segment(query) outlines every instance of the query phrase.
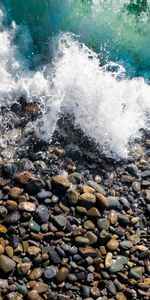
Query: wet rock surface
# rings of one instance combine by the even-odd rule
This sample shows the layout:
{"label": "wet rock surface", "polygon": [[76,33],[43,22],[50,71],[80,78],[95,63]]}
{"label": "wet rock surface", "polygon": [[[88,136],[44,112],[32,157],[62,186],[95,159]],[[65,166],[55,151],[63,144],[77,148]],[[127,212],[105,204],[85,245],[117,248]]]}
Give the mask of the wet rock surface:
{"label": "wet rock surface", "polygon": [[[74,132],[74,142],[72,133],[66,141],[66,135],[60,129],[57,146],[45,144],[37,140],[33,133],[28,134],[28,149],[24,148],[16,150],[14,157],[10,157],[6,152],[2,151],[0,158],[0,299],[28,300],[80,300],[84,299],[89,300],[95,299],[99,300],[116,299],[122,300],[131,299],[139,299],[148,300],[150,296],[150,178],[150,160],[147,149],[149,139],[146,135],[140,143],[140,154],[133,152],[127,160],[117,162],[98,155],[95,150],[92,151],[86,139],[76,146],[75,142],[80,136],[80,132]],[[28,120],[33,118],[32,111]],[[66,133],[69,128],[66,121]]]}

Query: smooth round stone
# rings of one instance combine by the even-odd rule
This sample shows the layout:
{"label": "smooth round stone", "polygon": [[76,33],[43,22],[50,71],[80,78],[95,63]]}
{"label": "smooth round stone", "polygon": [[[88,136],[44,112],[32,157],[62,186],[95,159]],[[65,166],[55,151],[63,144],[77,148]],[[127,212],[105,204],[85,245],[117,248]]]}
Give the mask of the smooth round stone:
{"label": "smooth round stone", "polygon": [[44,200],[52,197],[52,193],[49,191],[42,190],[42,191],[37,194],[37,199],[40,200]]}
{"label": "smooth round stone", "polygon": [[114,210],[111,210],[108,214],[108,220],[110,221],[111,225],[115,225],[117,223],[118,219],[118,212]]}
{"label": "smooth round stone", "polygon": [[28,254],[32,256],[36,256],[40,253],[41,249],[35,246],[30,246],[28,249]]}
{"label": "smooth round stone", "polygon": [[0,219],[4,219],[7,215],[7,213],[8,213],[6,208],[4,206],[0,206]]}
{"label": "smooth round stone", "polygon": [[4,218],[4,223],[10,225],[15,225],[19,222],[21,217],[19,212],[17,211],[15,211],[6,216],[5,220]]}
{"label": "smooth round stone", "polygon": [[109,206],[109,202],[107,198],[102,194],[100,193],[96,193],[95,195],[98,203],[104,208],[108,208]]}
{"label": "smooth round stone", "polygon": [[0,268],[3,272],[7,273],[12,271],[15,267],[16,265],[15,261],[8,257],[4,255],[1,255],[0,258]]}
{"label": "smooth round stone", "polygon": [[133,247],[133,243],[129,241],[125,240],[125,241],[120,242],[120,248],[125,249],[123,250],[127,250]]}
{"label": "smooth round stone", "polygon": [[28,227],[33,231],[39,233],[40,231],[40,226],[33,220],[32,220],[28,223]]}
{"label": "smooth round stone", "polygon": [[91,256],[92,257],[96,257],[97,255],[97,251],[93,248],[91,246],[88,246],[84,247],[79,247],[79,251],[82,256],[85,257]]}
{"label": "smooth round stone", "polygon": [[82,297],[86,298],[89,297],[90,293],[90,287],[86,285],[81,285],[81,291]]}
{"label": "smooth round stone", "polygon": [[24,283],[23,285],[16,283],[16,287],[18,292],[19,292],[23,295],[26,295],[27,293],[27,287]]}
{"label": "smooth round stone", "polygon": [[29,276],[31,280],[36,280],[40,278],[41,278],[42,274],[42,269],[41,268],[37,268],[33,270],[32,271],[30,274],[30,276]]}
{"label": "smooth round stone", "polygon": [[6,279],[0,279],[0,288],[3,289],[8,288],[8,280]]}
{"label": "smooth round stone", "polygon": [[93,222],[89,220],[88,220],[84,222],[83,227],[88,230],[96,228],[95,227],[95,226]]}
{"label": "smooth round stone", "polygon": [[86,206],[84,207],[89,208],[95,204],[96,200],[96,196],[94,194],[90,193],[82,193],[84,194],[80,195],[79,200],[79,204],[82,206]]}
{"label": "smooth round stone", "polygon": [[116,300],[127,300],[126,296],[121,292],[117,292],[119,293],[116,293]]}
{"label": "smooth round stone", "polygon": [[51,267],[47,267],[43,270],[43,274],[45,278],[50,280],[54,278],[55,278],[56,275],[58,270],[57,269],[55,266],[49,266]]}
{"label": "smooth round stone", "polygon": [[99,229],[104,230],[108,231],[107,230],[109,229],[110,225],[109,219],[108,221],[106,218],[101,218],[103,219],[99,219],[97,222],[97,225]]}
{"label": "smooth round stone", "polygon": [[23,184],[26,185],[28,182],[30,180],[35,177],[34,176],[32,173],[25,171],[26,172],[22,172],[16,175],[16,177],[17,181],[18,181]]}
{"label": "smooth round stone", "polygon": [[53,219],[58,226],[62,228],[64,228],[66,226],[67,222],[66,216],[65,218],[63,215],[57,215],[59,216],[55,216]]}
{"label": "smooth round stone", "polygon": [[63,267],[57,272],[56,277],[57,281],[60,283],[65,281],[69,274],[69,270],[65,267]]}
{"label": "smooth round stone", "polygon": [[0,233],[4,234],[7,233],[7,229],[4,225],[0,224]]}
{"label": "smooth round stone", "polygon": [[67,156],[74,160],[78,160],[81,156],[82,154],[79,147],[77,145],[73,144],[68,144],[65,148],[65,149]]}
{"label": "smooth round stone", "polygon": [[132,277],[138,280],[142,278],[142,274],[143,272],[141,267],[133,267],[135,268],[131,268],[129,273],[131,277]]}
{"label": "smooth round stone", "polygon": [[44,185],[42,180],[37,179],[33,179],[27,183],[27,188],[26,186],[28,193],[35,194],[39,192],[41,192],[39,191],[43,188],[43,184]]}
{"label": "smooth round stone", "polygon": [[10,198],[17,199],[20,195],[22,191],[21,189],[17,187],[14,187],[10,189],[9,194]]}
{"label": "smooth round stone", "polygon": [[91,245],[95,244],[97,242],[98,238],[92,231],[88,231],[86,235],[86,237],[89,241],[89,243],[87,244]]}
{"label": "smooth round stone", "polygon": [[124,197],[120,197],[119,202],[120,200],[120,203],[124,206],[122,207],[126,210],[129,210],[130,208],[130,204],[128,200]]}
{"label": "smooth round stone", "polygon": [[17,248],[17,247],[19,243],[19,237],[17,235],[13,234],[12,234],[9,239],[9,243],[10,245],[13,249]]}
{"label": "smooth round stone", "polygon": [[110,196],[109,198],[108,196],[109,208],[110,209],[114,209],[119,207],[119,198],[118,197],[114,197]]}
{"label": "smooth round stone", "polygon": [[32,290],[28,292],[28,299],[31,300],[38,300],[39,296],[38,292],[36,290]]}
{"label": "smooth round stone", "polygon": [[49,254],[50,258],[54,264],[60,264],[61,263],[61,259],[57,252],[54,248],[51,247],[49,250]]}
{"label": "smooth round stone", "polygon": [[113,239],[111,239],[107,244],[107,248],[109,251],[113,251],[118,249],[119,244],[117,240]]}
{"label": "smooth round stone", "polygon": [[117,273],[121,271],[124,267],[123,264],[117,264],[115,260],[113,260],[112,263],[111,267],[109,268],[109,272],[112,273]]}
{"label": "smooth round stone", "polygon": [[141,184],[138,182],[133,182],[132,184],[132,188],[134,192],[139,192],[141,189]]}
{"label": "smooth round stone", "polygon": [[120,214],[118,218],[119,224],[124,227],[128,226],[129,224],[130,226],[130,221],[128,217],[124,215],[122,215]]}
{"label": "smooth round stone", "polygon": [[40,224],[47,223],[49,219],[49,212],[48,208],[44,205],[40,205],[40,207],[39,205],[36,211],[36,215],[38,218],[38,220]]}
{"label": "smooth round stone", "polygon": [[13,247],[9,246],[6,246],[5,249],[6,252],[9,257],[12,258],[14,253],[13,251]]}
{"label": "smooth round stone", "polygon": [[59,191],[65,191],[70,187],[70,183],[68,179],[66,177],[59,175],[55,176],[53,176],[52,179],[52,184],[56,190],[57,189]]}
{"label": "smooth round stone", "polygon": [[91,289],[91,295],[95,298],[99,297],[100,295],[100,291],[98,287],[97,286],[93,286]]}
{"label": "smooth round stone", "polygon": [[109,281],[107,287],[108,291],[113,295],[116,295],[116,288],[113,282],[111,281]]}
{"label": "smooth round stone", "polygon": [[93,217],[98,217],[96,218],[100,217],[100,213],[98,209],[94,207],[90,208],[87,212],[87,215]]}
{"label": "smooth round stone", "polygon": [[70,188],[68,191],[68,197],[70,201],[72,204],[76,204],[78,202],[79,194],[75,189]]}
{"label": "smooth round stone", "polygon": [[128,263],[128,261],[127,257],[123,256],[121,256],[121,255],[117,257],[116,260],[116,264],[120,264],[124,265]]}
{"label": "smooth round stone", "polygon": [[34,212],[36,209],[36,205],[34,203],[26,201],[27,202],[20,202],[18,207],[20,208],[18,209],[29,212]]}
{"label": "smooth round stone", "polygon": [[34,291],[35,290],[40,294],[45,293],[48,289],[48,285],[44,283],[40,282],[37,282],[34,287]]}
{"label": "smooth round stone", "polygon": [[94,181],[90,180],[88,182],[87,180],[87,185],[91,187],[97,192],[102,194],[105,195],[105,191],[103,187]]}
{"label": "smooth round stone", "polygon": [[111,267],[112,263],[112,253],[108,252],[105,258],[105,267],[106,269]]}
{"label": "smooth round stone", "polygon": [[88,245],[89,243],[89,239],[85,237],[81,236],[77,236],[76,238],[75,236],[75,241],[77,245],[82,245],[80,246],[84,245]]}

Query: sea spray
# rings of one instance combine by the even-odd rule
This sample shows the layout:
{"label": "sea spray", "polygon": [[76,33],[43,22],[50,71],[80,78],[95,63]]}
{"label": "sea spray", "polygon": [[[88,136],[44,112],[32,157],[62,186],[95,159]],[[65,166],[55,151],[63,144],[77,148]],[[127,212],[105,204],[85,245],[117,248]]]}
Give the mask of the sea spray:
{"label": "sea spray", "polygon": [[[43,114],[42,119],[35,124],[35,130],[39,137],[50,142],[61,113],[74,113],[76,126],[81,128],[86,135],[95,140],[96,144],[102,145],[106,155],[121,156],[127,156],[129,142],[138,136],[141,129],[147,128],[150,105],[149,99],[150,87],[144,80],[149,78],[150,63],[148,46],[149,40],[149,16],[148,11],[142,11],[137,20],[137,16],[127,11],[129,1],[102,1],[98,0],[88,1],[60,0],[52,1],[44,1],[41,5],[37,2],[36,11],[34,15],[34,0],[30,3],[22,1],[22,7],[20,12],[21,18],[14,13],[18,1],[6,0],[4,4],[5,14],[5,20],[1,11],[0,38],[1,43],[0,52],[0,105],[10,105],[21,97],[25,97],[28,102],[37,101],[41,107]],[[26,4],[24,15],[21,12]],[[59,33],[60,30],[68,33]],[[140,74],[144,76],[137,78]],[[67,32],[74,32],[78,35]]]}

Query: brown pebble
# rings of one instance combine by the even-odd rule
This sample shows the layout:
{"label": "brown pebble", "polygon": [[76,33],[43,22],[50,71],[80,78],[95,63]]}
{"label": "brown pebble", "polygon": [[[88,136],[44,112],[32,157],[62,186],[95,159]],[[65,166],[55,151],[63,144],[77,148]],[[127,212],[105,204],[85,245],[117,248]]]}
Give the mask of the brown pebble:
{"label": "brown pebble", "polygon": [[31,300],[37,300],[39,295],[37,290],[33,290],[29,292],[28,295],[28,299]]}
{"label": "brown pebble", "polygon": [[99,193],[95,193],[96,197],[97,200],[99,204],[105,208],[108,208],[109,206],[109,201],[108,200],[103,194]]}
{"label": "brown pebble", "polygon": [[13,248],[10,246],[6,246],[5,250],[7,254],[10,258],[12,258],[14,254]]}
{"label": "brown pebble", "polygon": [[117,223],[118,219],[118,214],[115,210],[111,210],[108,214],[108,219],[112,225],[115,225]]}
{"label": "brown pebble", "polygon": [[48,290],[48,285],[44,283],[40,282],[37,282],[35,286],[34,285],[34,290],[36,290],[39,294],[44,293]]}
{"label": "brown pebble", "polygon": [[32,246],[28,248],[28,254],[32,256],[36,256],[40,253],[41,249],[35,246]]}
{"label": "brown pebble", "polygon": [[36,205],[34,203],[30,202],[25,201],[27,202],[20,202],[18,206],[20,210],[31,212],[37,211],[36,210]]}
{"label": "brown pebble", "polygon": [[69,274],[69,270],[65,267],[63,267],[57,272],[56,277],[57,281],[60,283],[64,281],[65,281]]}
{"label": "brown pebble", "polygon": [[7,229],[4,225],[0,224],[0,233],[5,233],[3,234],[7,233]]}
{"label": "brown pebble", "polygon": [[1,244],[0,247],[0,255],[4,253],[4,248]]}
{"label": "brown pebble", "polygon": [[118,249],[119,244],[117,240],[113,239],[111,239],[107,244],[107,248],[109,251],[113,251]]}
{"label": "brown pebble", "polygon": [[94,207],[93,207],[87,211],[87,215],[93,217],[100,217],[100,213],[98,209]]}
{"label": "brown pebble", "polygon": [[106,269],[111,267],[112,263],[112,253],[108,252],[105,259],[105,265]]}
{"label": "brown pebble", "polygon": [[13,211],[17,209],[17,202],[12,200],[7,200],[6,202],[6,206],[8,210]]}
{"label": "brown pebble", "polygon": [[68,197],[72,204],[76,204],[78,202],[79,194],[75,189],[70,188],[70,190],[69,188],[67,195],[68,193]]}
{"label": "brown pebble", "polygon": [[119,300],[127,300],[126,296],[121,292],[118,292],[116,295],[116,299]]}
{"label": "brown pebble", "polygon": [[32,273],[31,271],[29,278],[30,277],[31,280],[35,280],[39,279],[42,275],[42,269],[41,268],[37,268],[33,270],[32,269]]}
{"label": "brown pebble", "polygon": [[16,175],[16,180],[25,185],[29,182],[29,180],[36,178],[35,177],[35,175],[29,172],[25,171],[26,172],[22,172]]}
{"label": "brown pebble", "polygon": [[12,187],[14,188],[11,188],[9,192],[9,196],[15,199],[17,199],[20,195],[22,191],[21,189],[17,187]]}

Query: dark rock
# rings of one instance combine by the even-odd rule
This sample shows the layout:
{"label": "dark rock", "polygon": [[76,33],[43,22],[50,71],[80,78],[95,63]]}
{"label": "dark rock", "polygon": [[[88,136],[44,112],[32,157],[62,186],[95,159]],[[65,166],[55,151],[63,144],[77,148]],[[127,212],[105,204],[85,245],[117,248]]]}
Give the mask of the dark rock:
{"label": "dark rock", "polygon": [[130,208],[130,204],[128,200],[124,197],[121,197],[119,200],[121,204],[122,204],[124,209],[127,210],[131,209]]}
{"label": "dark rock", "polygon": [[17,248],[17,247],[19,243],[19,237],[17,235],[13,234],[9,237],[9,242],[10,246],[14,249]]}
{"label": "dark rock", "polygon": [[7,215],[8,211],[7,210],[4,206],[0,206],[0,219],[4,219]]}
{"label": "dark rock", "polygon": [[52,193],[49,191],[42,190],[42,191],[37,194],[37,199],[42,200],[46,200],[44,199],[51,198],[52,197]]}
{"label": "dark rock", "polygon": [[21,217],[19,212],[17,211],[15,211],[6,216],[5,220],[4,218],[4,223],[9,225],[13,225],[17,224],[20,220]]}
{"label": "dark rock", "polygon": [[78,160],[82,155],[82,154],[79,147],[76,145],[74,144],[70,144],[66,146],[65,149],[67,156],[69,157],[73,160]]}
{"label": "dark rock", "polygon": [[133,247],[133,246],[132,242],[126,240],[121,242],[120,243],[120,247],[125,250],[127,250]]}
{"label": "dark rock", "polygon": [[150,170],[147,170],[141,173],[141,177],[145,179],[146,178],[150,177]]}
{"label": "dark rock", "polygon": [[109,291],[112,295],[116,295],[116,288],[113,282],[111,281],[110,281],[107,286],[107,287]]}
{"label": "dark rock", "polygon": [[109,229],[110,225],[109,219],[108,221],[106,218],[102,218],[97,221],[97,225],[99,229],[103,230],[103,229],[107,231]]}
{"label": "dark rock", "polygon": [[138,176],[139,175],[139,171],[137,166],[135,164],[131,164],[127,166],[127,169],[130,174],[134,176]]}
{"label": "dark rock", "polygon": [[61,259],[57,252],[54,248],[50,247],[49,252],[50,259],[51,259],[54,264],[60,264],[61,263]]}
{"label": "dark rock", "polygon": [[39,223],[42,224],[48,222],[49,218],[49,212],[48,208],[44,205],[40,205],[40,207],[39,205],[36,211],[36,215]]}
{"label": "dark rock", "polygon": [[32,180],[28,182],[27,187],[26,187],[28,192],[32,194],[36,194],[40,192],[40,191],[44,186],[44,184],[42,180],[32,179]]}

